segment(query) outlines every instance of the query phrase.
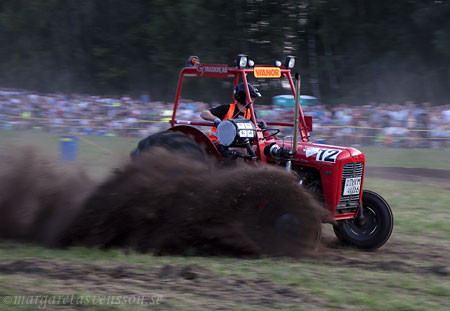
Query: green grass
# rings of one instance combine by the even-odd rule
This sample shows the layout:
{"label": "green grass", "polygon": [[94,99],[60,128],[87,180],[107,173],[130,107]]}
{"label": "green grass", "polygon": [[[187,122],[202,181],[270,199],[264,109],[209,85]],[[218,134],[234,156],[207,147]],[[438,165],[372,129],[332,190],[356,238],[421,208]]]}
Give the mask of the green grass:
{"label": "green grass", "polygon": [[409,149],[395,148],[373,147],[358,147],[366,156],[366,165],[371,166],[399,167],[418,168],[443,169],[450,170],[450,150],[422,149]]}
{"label": "green grass", "polygon": [[[446,150],[421,149],[382,148],[378,147],[359,147],[366,155],[366,162],[368,166],[376,166],[424,168],[445,169],[450,170],[450,151]],[[139,138],[88,136],[79,136],[78,162],[88,163],[92,166],[98,165],[109,166],[113,163],[128,157],[130,151],[136,147]],[[5,147],[12,144],[21,146],[31,144],[38,147],[43,153],[56,157],[59,156],[59,136],[64,134],[47,133],[39,131],[14,131],[0,130],[0,148]]]}
{"label": "green grass", "polygon": [[[116,137],[88,136],[78,136],[78,143],[77,160],[72,164],[80,164],[87,169],[92,176],[103,176],[112,170],[112,168],[118,166],[129,158],[129,154],[137,145],[139,138]],[[0,152],[6,152],[11,148],[18,148],[26,146],[32,146],[41,155],[56,159],[60,157],[60,144],[59,137],[66,134],[47,133],[40,131],[14,131],[0,130]]]}
{"label": "green grass", "polygon": [[[160,257],[132,252],[127,254],[120,250],[101,250],[78,247],[65,250],[44,248],[40,246],[7,242],[0,242],[0,264],[20,259],[35,258],[61,261],[71,265],[97,264],[102,266],[127,264],[140,273],[169,264],[177,265],[198,264],[224,277],[237,275],[243,278],[254,279],[264,278],[324,302],[328,310],[339,310],[343,309],[392,311],[415,310],[447,310],[450,303],[450,277],[426,272],[428,267],[436,264],[434,251],[439,250],[443,254],[450,254],[450,218],[447,211],[450,206],[450,191],[440,187],[414,182],[374,179],[366,179],[364,187],[381,194],[393,208],[395,224],[391,242],[377,252],[365,253],[350,249],[345,251],[345,257],[364,261],[399,261],[415,268],[411,272],[354,267],[350,263],[340,267],[339,262],[327,262],[326,257],[319,260],[308,258],[299,260],[278,258],[264,258],[252,260],[228,258],[183,257],[171,256]],[[365,152],[368,166],[396,166],[450,169],[450,152],[441,150],[361,148]],[[94,168],[100,166],[100,171],[105,172],[121,159],[125,159],[138,140],[134,138],[108,137],[85,137],[95,145],[80,141],[79,162],[88,164]],[[163,305],[149,309],[158,310],[214,310],[225,304],[232,310],[261,310],[254,306],[244,303],[216,300],[187,292],[177,292]],[[47,280],[38,281],[25,275],[0,274],[0,293],[12,295],[27,292],[54,295],[55,285]],[[11,143],[22,144],[33,143],[52,156],[58,156],[58,135],[35,132],[16,132],[0,131],[0,149]],[[79,310],[149,310],[138,306],[84,306]],[[280,310],[323,310],[323,306],[295,306],[282,304],[275,307]],[[36,310],[36,307],[3,305],[0,301],[0,310]],[[392,248],[400,252],[416,251],[424,253],[424,257],[407,256],[398,257]],[[80,291],[76,294],[101,294],[94,289],[87,293]]]}
{"label": "green grass", "polygon": [[382,195],[390,205],[394,213],[395,227],[402,232],[406,232],[435,237],[450,239],[450,219],[448,216],[448,209],[450,206],[450,191],[448,190],[422,183],[399,181],[390,181],[379,179],[366,179],[364,187],[366,189],[374,190]]}

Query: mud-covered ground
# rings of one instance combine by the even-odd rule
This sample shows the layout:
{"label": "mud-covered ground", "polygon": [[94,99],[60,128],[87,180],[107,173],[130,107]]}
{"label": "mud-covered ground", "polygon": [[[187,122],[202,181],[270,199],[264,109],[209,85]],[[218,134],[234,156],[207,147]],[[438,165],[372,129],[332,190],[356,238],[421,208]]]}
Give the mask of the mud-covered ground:
{"label": "mud-covered ground", "polygon": [[[167,156],[161,161],[125,165],[103,182],[93,181],[79,168],[60,167],[41,159],[32,149],[19,154],[2,156],[0,188],[0,238],[66,248],[70,255],[70,246],[88,246],[163,254],[189,255],[175,260],[171,256],[164,264],[164,257],[153,264],[131,262],[104,258],[100,260],[67,260],[42,256],[4,259],[0,264],[0,289],[12,289],[12,293],[23,295],[61,294],[132,295],[148,297],[147,305],[141,310],[269,310],[273,309],[306,310],[357,310],[361,308],[339,299],[325,299],[323,293],[330,282],[342,282],[344,288],[348,278],[374,287],[374,294],[385,285],[387,290],[429,299],[435,310],[444,310],[449,301],[447,286],[430,293],[429,286],[420,287],[420,283],[448,284],[450,277],[450,245],[444,241],[430,237],[411,238],[394,236],[385,246],[375,252],[358,252],[340,244],[327,226],[316,251],[306,251],[314,239],[287,241],[276,245],[258,230],[266,223],[255,223],[248,211],[282,202],[288,212],[294,211],[293,202],[301,201],[304,209],[313,212],[309,222],[325,216],[316,211],[316,204],[309,195],[298,189],[295,180],[282,171],[269,169],[232,169],[225,172],[197,163],[183,165]],[[422,181],[448,190],[450,179],[449,171],[420,169],[367,167],[366,177],[396,180]],[[59,305],[47,306],[47,310],[98,310],[98,305]],[[224,265],[221,257],[198,260],[190,255],[226,256],[230,260]],[[395,278],[383,281],[389,274],[412,280],[397,284]],[[0,252],[7,252],[10,244],[20,248],[21,242],[10,242],[0,248]],[[288,255],[293,257],[264,259],[268,255]],[[237,212],[236,206],[249,206],[247,212]],[[317,285],[314,280],[322,278],[324,285]],[[293,214],[302,219],[305,215],[301,209],[300,214]],[[397,310],[410,310],[401,305]],[[264,199],[254,204],[256,197]],[[269,268],[263,268],[269,259]]]}
{"label": "mud-covered ground", "polygon": [[[298,310],[357,310],[362,309],[350,303],[331,301],[313,293],[327,287],[327,282],[340,282],[334,277],[355,279],[352,288],[369,283],[376,290],[391,290],[436,300],[443,305],[433,310],[445,310],[445,304],[448,299],[445,295],[437,298],[428,295],[428,285],[415,287],[414,279],[430,279],[443,282],[450,279],[450,268],[448,262],[450,247],[442,245],[422,245],[414,243],[409,246],[403,242],[392,242],[375,253],[357,252],[342,246],[329,234],[325,234],[320,247],[316,254],[298,259],[272,259],[271,267],[286,266],[284,273],[293,274],[306,274],[322,280],[326,283],[315,288],[308,283],[304,284],[294,276],[282,281],[277,280],[270,268],[259,268],[258,259],[237,259],[228,265],[229,270],[224,273],[214,268],[223,265],[219,259],[211,258],[207,266],[203,263],[195,263],[197,257],[186,257],[186,263],[176,263],[160,264],[165,258],[160,258],[157,265],[138,264],[101,261],[75,263],[71,261],[55,259],[24,259],[3,261],[0,265],[0,275],[9,277],[20,290],[20,295],[68,295],[72,293],[102,296],[121,295],[144,297],[150,306],[145,306],[142,310],[226,310],[273,310],[277,309]],[[398,288],[393,280],[379,281],[381,275],[398,275],[411,279],[412,288]],[[48,307],[49,310],[96,310],[98,306],[76,305]],[[333,273],[325,272],[325,275],[317,271],[317,266],[328,271],[339,271]],[[375,277],[367,279],[367,270]],[[125,306],[125,311],[131,306]],[[37,288],[34,284],[41,284]]]}
{"label": "mud-covered ground", "polygon": [[[294,290],[288,286],[279,285],[263,277],[255,279],[247,278],[236,275],[225,276],[197,264],[177,265],[166,265],[157,268],[151,267],[142,270],[130,265],[100,265],[96,264],[68,265],[63,262],[44,260],[19,260],[0,264],[0,273],[26,275],[26,282],[30,284],[37,279],[46,279],[55,285],[54,290],[61,292],[72,292],[76,291],[91,292],[95,291],[97,295],[110,295],[114,291],[118,291],[125,295],[146,296],[150,299],[160,297],[158,302],[151,308],[162,309],[171,305],[171,300],[183,301],[182,296],[197,296],[203,298],[198,300],[195,307],[205,310],[212,306],[212,301],[222,301],[221,310],[227,310],[233,306],[243,304],[263,308],[267,308],[281,304],[306,306],[310,305],[326,307],[324,303],[303,293]],[[31,295],[36,291],[28,287],[28,294]],[[112,286],[101,288],[100,284]]]}

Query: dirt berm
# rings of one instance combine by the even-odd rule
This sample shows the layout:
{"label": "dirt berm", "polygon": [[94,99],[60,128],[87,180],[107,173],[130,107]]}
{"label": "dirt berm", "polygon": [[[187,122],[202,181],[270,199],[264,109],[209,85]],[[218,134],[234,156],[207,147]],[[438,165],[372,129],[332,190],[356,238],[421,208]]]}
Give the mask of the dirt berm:
{"label": "dirt berm", "polygon": [[215,255],[250,256],[261,254],[299,256],[315,244],[320,227],[319,220],[323,211],[297,182],[296,177],[279,168],[263,166],[259,167],[244,166],[224,169],[215,168],[215,164],[189,160],[158,149],[118,169],[98,186],[78,170],[69,174],[66,169],[61,175],[59,167],[41,159],[30,150],[20,152],[20,156],[3,157],[0,185],[0,211],[4,217],[0,222],[0,237],[33,241],[53,246],[85,245],[105,248],[112,247],[132,248],[143,252],[152,251],[158,254]]}

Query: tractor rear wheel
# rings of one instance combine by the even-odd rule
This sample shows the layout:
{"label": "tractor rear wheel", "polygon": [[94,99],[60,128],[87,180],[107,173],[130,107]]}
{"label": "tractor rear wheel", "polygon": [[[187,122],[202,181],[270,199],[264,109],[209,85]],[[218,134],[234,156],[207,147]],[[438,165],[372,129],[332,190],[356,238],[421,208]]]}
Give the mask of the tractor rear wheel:
{"label": "tractor rear wheel", "polygon": [[302,210],[289,210],[275,204],[269,204],[260,211],[258,219],[258,226],[262,232],[262,238],[259,244],[264,248],[268,248],[263,252],[277,255],[298,256],[308,251],[316,249],[320,243],[322,226],[320,220],[312,211]]}
{"label": "tractor rear wheel", "polygon": [[385,244],[391,235],[393,227],[393,215],[390,207],[386,201],[380,196],[374,192],[365,190],[363,193],[362,199],[363,219],[357,216],[353,219],[341,221],[336,225],[334,225],[334,231],[338,239],[345,244],[351,246],[366,250],[373,250],[378,248]]}
{"label": "tractor rear wheel", "polygon": [[155,147],[160,147],[176,153],[185,155],[190,157],[194,159],[202,160],[202,161],[207,159],[206,153],[202,147],[191,138],[183,133],[171,131],[165,131],[153,134],[144,139],[139,142],[137,147],[130,155],[132,159],[137,159],[141,155],[146,152]]}

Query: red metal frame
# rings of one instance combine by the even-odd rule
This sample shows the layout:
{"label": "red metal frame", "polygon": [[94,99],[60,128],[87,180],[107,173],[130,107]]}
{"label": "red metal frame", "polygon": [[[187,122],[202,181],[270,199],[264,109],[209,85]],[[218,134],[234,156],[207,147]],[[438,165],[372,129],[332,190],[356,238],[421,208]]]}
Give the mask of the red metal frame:
{"label": "red metal frame", "polygon": [[[244,84],[249,108],[251,113],[251,120],[258,129],[253,104],[247,82],[247,74],[255,72],[253,68],[237,68],[222,64],[203,64],[192,67],[185,67],[181,70],[176,95],[174,102],[174,107],[171,121],[170,122],[172,127],[179,124],[213,127],[215,125],[211,122],[194,122],[182,120],[177,120],[176,116],[180,99],[183,84],[185,76],[205,77],[214,78],[227,78],[234,77],[234,86],[238,85],[241,78]],[[301,106],[299,106],[299,115],[300,121],[299,123],[300,139],[305,142],[309,140],[309,133],[308,128]],[[265,145],[263,132],[259,129],[257,132],[257,153],[258,157],[262,162],[266,162],[266,158],[263,151]],[[282,68],[281,70],[281,78],[288,78],[292,93],[295,97],[296,89],[291,74],[291,70]],[[293,123],[273,122],[268,122],[267,125],[275,125],[293,127]],[[266,65],[258,65],[257,67],[269,67]],[[235,99],[233,97],[233,103],[235,103]]]}
{"label": "red metal frame", "polygon": [[[300,105],[299,110],[299,124],[300,140],[293,161],[294,166],[308,166],[318,170],[321,179],[326,208],[333,214],[335,220],[340,220],[354,218],[358,213],[336,214],[336,208],[339,203],[341,194],[342,184],[341,172],[344,164],[350,162],[365,162],[364,154],[352,148],[339,147],[314,144],[309,142],[309,133],[312,129],[312,122],[311,117],[305,117]],[[213,122],[177,120],[176,117],[185,75],[203,78],[234,78],[234,86],[237,86],[241,80],[244,84],[249,108],[251,113],[251,119],[257,129],[256,151],[258,158],[261,162],[269,162],[273,163],[275,159],[265,157],[263,150],[269,144],[277,141],[270,139],[265,140],[263,132],[259,128],[256,121],[253,103],[247,83],[247,75],[254,72],[254,68],[241,68],[231,67],[221,64],[202,64],[197,66],[183,68],[180,73],[171,122],[172,130],[180,131],[186,134],[194,136],[197,142],[205,144],[207,152],[213,154],[220,158],[221,156],[214,145],[207,136],[197,129],[191,126],[206,126],[210,127],[214,126]],[[305,150],[309,148],[325,148],[339,150],[342,152],[338,155],[334,164],[319,162],[307,155]],[[280,79],[284,78],[288,79],[292,94],[295,96],[296,91],[290,69],[280,68],[281,75]],[[267,125],[293,127],[295,124],[288,122],[267,122]],[[361,184],[361,190],[359,200],[361,202],[362,194],[363,178]],[[286,147],[290,148],[292,147],[290,143],[286,143]],[[259,65],[257,67],[271,67],[273,66]],[[232,97],[232,104],[237,102]]]}

